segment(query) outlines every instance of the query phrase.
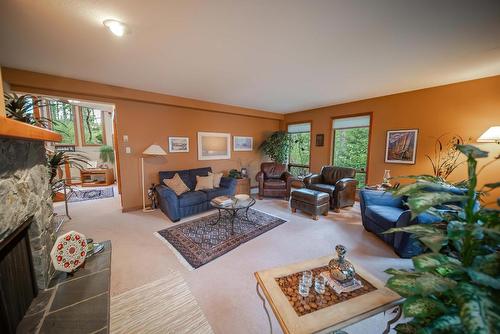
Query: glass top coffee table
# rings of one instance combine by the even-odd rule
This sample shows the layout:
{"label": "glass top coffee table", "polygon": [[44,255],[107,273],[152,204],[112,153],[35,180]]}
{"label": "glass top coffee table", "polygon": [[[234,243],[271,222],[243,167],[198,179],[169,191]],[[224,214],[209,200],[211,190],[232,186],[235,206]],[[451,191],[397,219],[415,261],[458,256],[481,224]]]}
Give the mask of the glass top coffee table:
{"label": "glass top coffee table", "polygon": [[230,197],[230,203],[224,204],[220,204],[215,201],[218,197],[213,199],[210,203],[214,208],[218,209],[219,214],[216,222],[210,225],[215,225],[219,223],[224,219],[226,219],[230,222],[231,226],[231,235],[235,234],[234,233],[234,223],[236,218],[244,221],[251,222],[248,216],[248,211],[256,202],[254,198],[249,197],[246,199],[238,199],[234,197]]}

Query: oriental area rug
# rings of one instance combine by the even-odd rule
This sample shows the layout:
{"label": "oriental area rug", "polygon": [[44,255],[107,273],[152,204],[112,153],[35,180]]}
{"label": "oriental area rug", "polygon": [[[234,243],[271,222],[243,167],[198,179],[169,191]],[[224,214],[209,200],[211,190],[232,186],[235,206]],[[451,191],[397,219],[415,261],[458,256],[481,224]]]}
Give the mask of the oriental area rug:
{"label": "oriental area rug", "polygon": [[248,222],[246,219],[236,218],[234,222],[234,234],[231,234],[231,224],[229,219],[222,219],[216,224],[218,217],[218,212],[162,230],[154,234],[171,248],[182,263],[189,269],[195,269],[223,255],[244,243],[286,222],[286,220],[280,218],[254,209],[249,209],[248,214]]}

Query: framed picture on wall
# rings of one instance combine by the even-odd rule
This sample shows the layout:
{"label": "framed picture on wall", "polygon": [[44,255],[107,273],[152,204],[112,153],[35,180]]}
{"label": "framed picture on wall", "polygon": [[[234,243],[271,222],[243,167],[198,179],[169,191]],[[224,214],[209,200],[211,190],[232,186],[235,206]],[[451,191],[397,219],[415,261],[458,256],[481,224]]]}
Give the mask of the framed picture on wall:
{"label": "framed picture on wall", "polygon": [[324,134],[316,134],[316,145],[317,147],[321,147],[324,146]]}
{"label": "framed picture on wall", "polygon": [[168,138],[169,144],[169,152],[172,153],[184,153],[189,152],[189,138],[187,137],[170,137]]}
{"label": "framed picture on wall", "polygon": [[235,136],[233,136],[233,150],[236,151],[252,151],[253,149],[253,137]]}
{"label": "framed picture on wall", "polygon": [[391,130],[387,131],[386,143],[385,158],[385,162],[388,163],[411,164],[415,164],[417,143],[418,129],[409,129],[407,130]]}
{"label": "framed picture on wall", "polygon": [[202,132],[198,132],[198,160],[215,160],[230,159],[231,156],[230,151],[230,143],[231,135],[228,133]]}

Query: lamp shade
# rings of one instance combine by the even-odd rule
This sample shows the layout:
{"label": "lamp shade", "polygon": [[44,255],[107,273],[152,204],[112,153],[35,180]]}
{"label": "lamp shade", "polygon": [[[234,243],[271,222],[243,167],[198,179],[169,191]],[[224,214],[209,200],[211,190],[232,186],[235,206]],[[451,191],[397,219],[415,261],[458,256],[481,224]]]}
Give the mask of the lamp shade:
{"label": "lamp shade", "polygon": [[167,154],[159,145],[153,144],[154,145],[150,145],[147,149],[142,152],[143,155],[162,156],[168,155]]}
{"label": "lamp shade", "polygon": [[494,143],[500,143],[500,126],[495,126],[491,127],[482,134],[477,140],[477,142]]}

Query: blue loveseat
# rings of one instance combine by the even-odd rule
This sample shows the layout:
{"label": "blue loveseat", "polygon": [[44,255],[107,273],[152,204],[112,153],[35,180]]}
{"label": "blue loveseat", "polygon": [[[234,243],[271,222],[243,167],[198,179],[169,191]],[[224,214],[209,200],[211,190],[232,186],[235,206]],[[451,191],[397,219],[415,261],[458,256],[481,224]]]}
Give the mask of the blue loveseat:
{"label": "blue loveseat", "polygon": [[[440,217],[427,213],[418,214],[412,221],[411,216],[411,212],[404,204],[404,198],[394,196],[390,193],[381,191],[362,189],[360,192],[360,202],[362,222],[365,230],[375,233],[381,239],[393,247],[394,251],[402,258],[409,258],[421,254],[424,250],[422,245],[412,234],[400,232],[396,233],[382,234],[392,227],[402,227],[415,224],[429,224],[441,221]],[[465,194],[462,190],[455,188],[449,192],[456,194]],[[461,205],[461,203],[453,203],[451,204]]]}
{"label": "blue loveseat", "polygon": [[[206,176],[212,171],[209,166],[204,168],[174,171],[163,171],[159,172],[160,184],[155,188],[160,208],[162,212],[166,215],[174,222],[178,222],[181,218],[209,210],[211,207],[210,202],[213,198],[226,195],[231,197],[236,189],[236,179],[225,177],[221,177],[220,187],[214,189],[194,191],[196,184],[196,176]],[[172,178],[177,172],[183,181],[191,190],[184,193],[179,196],[171,189],[164,184],[162,180]]]}

